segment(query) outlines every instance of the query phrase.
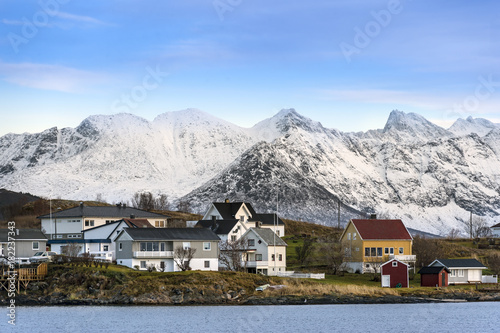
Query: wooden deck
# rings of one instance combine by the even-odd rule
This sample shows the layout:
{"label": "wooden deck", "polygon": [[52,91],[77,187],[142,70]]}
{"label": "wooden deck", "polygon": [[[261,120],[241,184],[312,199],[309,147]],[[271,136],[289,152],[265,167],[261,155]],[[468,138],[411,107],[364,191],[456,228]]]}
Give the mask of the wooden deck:
{"label": "wooden deck", "polygon": [[20,292],[21,288],[26,290],[30,282],[35,281],[40,281],[44,280],[47,274],[48,270],[48,263],[41,263],[35,268],[18,268],[13,271],[9,271],[5,266],[0,275],[0,290],[4,289],[9,292],[9,287],[14,283],[17,292]]}

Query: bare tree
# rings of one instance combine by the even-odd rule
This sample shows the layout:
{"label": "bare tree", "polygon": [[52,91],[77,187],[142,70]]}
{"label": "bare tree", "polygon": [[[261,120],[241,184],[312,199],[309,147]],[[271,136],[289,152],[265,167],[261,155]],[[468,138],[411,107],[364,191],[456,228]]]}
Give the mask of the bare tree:
{"label": "bare tree", "polygon": [[181,246],[179,246],[175,248],[174,253],[174,261],[181,270],[184,271],[191,270],[190,263],[196,251],[197,250],[190,247],[185,248]]}
{"label": "bare tree", "polygon": [[132,198],[131,201],[134,208],[136,208],[148,211],[155,209],[155,201],[153,196],[151,192],[136,192]]}
{"label": "bare tree", "polygon": [[487,259],[489,271],[490,269],[493,273],[494,274],[499,275],[500,273],[500,254],[496,251],[488,254]]}
{"label": "bare tree", "polygon": [[455,239],[459,237],[460,235],[460,230],[455,228],[452,228],[449,233],[447,237],[447,238],[451,239]]}
{"label": "bare tree", "polygon": [[219,244],[220,249],[219,256],[219,261],[221,265],[232,271],[244,271],[246,267],[245,263],[246,263],[243,259],[243,255],[247,249],[248,241],[244,238],[239,238],[238,240],[232,241],[224,241]]}
{"label": "bare tree", "polygon": [[491,232],[489,227],[485,218],[480,216],[473,216],[471,213],[470,220],[461,222],[463,223],[464,231],[468,234],[471,239],[489,236]]}
{"label": "bare tree", "polygon": [[326,245],[321,248],[321,252],[323,253],[325,262],[332,272],[333,274],[337,275],[344,271],[346,265],[345,261],[346,255],[345,247],[339,242],[333,242]]}
{"label": "bare tree", "polygon": [[66,256],[72,258],[76,258],[80,252],[82,248],[82,246],[75,243],[71,243],[63,247],[62,248],[61,253]]}
{"label": "bare tree", "polygon": [[168,199],[168,196],[164,194],[160,194],[158,198],[156,198],[155,203],[155,209],[160,210],[168,210],[170,207],[170,203]]}
{"label": "bare tree", "polygon": [[314,251],[314,244],[313,239],[309,237],[310,238],[305,238],[302,246],[299,246],[295,247],[295,251],[297,255],[297,259],[302,267],[303,266],[308,262],[308,261],[311,255]]}
{"label": "bare tree", "polygon": [[191,203],[189,201],[185,200],[181,200],[180,202],[179,200],[177,207],[178,211],[189,213],[191,209]]}
{"label": "bare tree", "polygon": [[413,249],[412,253],[416,256],[416,267],[422,267],[428,265],[436,259],[441,258],[448,258],[448,253],[444,244],[442,240],[425,238],[424,237],[416,236],[413,241]]}

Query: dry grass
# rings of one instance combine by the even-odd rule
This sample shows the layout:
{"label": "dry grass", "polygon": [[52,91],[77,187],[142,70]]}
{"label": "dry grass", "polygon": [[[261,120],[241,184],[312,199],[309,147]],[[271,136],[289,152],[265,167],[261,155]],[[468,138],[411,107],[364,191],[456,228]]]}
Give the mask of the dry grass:
{"label": "dry grass", "polygon": [[358,285],[339,285],[315,283],[307,280],[291,279],[286,279],[280,283],[283,284],[287,287],[281,289],[275,290],[266,289],[263,294],[267,296],[279,295],[310,296],[337,295],[340,296],[388,296],[386,295],[398,296],[399,294],[395,289]]}

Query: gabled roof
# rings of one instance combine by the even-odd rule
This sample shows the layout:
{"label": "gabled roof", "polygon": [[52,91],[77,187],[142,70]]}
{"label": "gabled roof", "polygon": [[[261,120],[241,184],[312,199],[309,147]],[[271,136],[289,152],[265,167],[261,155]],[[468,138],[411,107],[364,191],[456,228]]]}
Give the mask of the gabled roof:
{"label": "gabled roof", "polygon": [[154,228],[147,219],[123,219],[117,222],[124,221],[127,225],[128,227],[133,228]]}
{"label": "gabled roof", "polygon": [[277,225],[284,225],[284,223],[275,213],[271,213],[269,214],[254,214],[251,219],[248,220],[251,221],[258,221],[265,225],[274,225],[277,220]]}
{"label": "gabled roof", "polygon": [[212,241],[219,241],[220,239],[214,232],[209,229],[201,228],[126,228],[120,233],[127,233],[134,240],[189,240]]}
{"label": "gabled roof", "polygon": [[429,266],[434,266],[439,265],[444,266],[451,269],[456,268],[467,268],[488,269],[482,263],[475,259],[436,259],[436,260],[432,262]]}
{"label": "gabled roof", "polygon": [[[7,229],[0,229],[0,242],[7,242],[9,234],[8,233],[13,231],[16,232],[16,235],[12,237],[17,240],[47,240],[47,238],[41,230],[37,229],[18,229],[12,230],[5,228]],[[17,235],[17,230],[19,230],[19,235]]]}
{"label": "gabled roof", "polygon": [[490,227],[491,228],[500,228],[500,223],[496,224]]}
{"label": "gabled roof", "polygon": [[393,262],[394,261],[396,261],[409,267],[409,264],[403,262],[399,260],[394,258],[395,259],[391,259],[382,264],[381,263],[381,267]]}
{"label": "gabled roof", "polygon": [[[230,232],[238,222],[240,220],[234,219],[230,219],[232,220],[199,220],[195,227],[200,228],[207,228],[219,235],[226,235],[230,233]],[[215,226],[214,224],[215,221]]]}
{"label": "gabled roof", "polygon": [[451,272],[447,267],[441,266],[427,266],[422,268],[421,268],[418,273],[419,274],[438,274],[443,270],[444,270],[449,273]]}
{"label": "gabled roof", "polygon": [[[126,218],[130,218],[130,216],[134,216],[137,218],[167,218],[168,216],[163,215],[138,209],[121,205],[109,206],[89,206],[82,205],[61,211],[56,211],[51,214],[53,218],[99,217],[105,218],[106,217],[114,218],[119,217]],[[50,214],[45,214],[47,215],[38,216],[38,218],[50,218]]]}
{"label": "gabled roof", "polygon": [[253,231],[269,246],[287,246],[286,242],[285,242],[269,228],[250,228],[249,233],[251,229]]}
{"label": "gabled roof", "polygon": [[238,202],[226,202],[220,203],[214,202],[213,204],[214,206],[217,210],[224,220],[228,220],[237,218],[235,215],[244,203],[252,217],[257,214],[253,208],[250,203]]}
{"label": "gabled roof", "polygon": [[352,219],[351,221],[357,230],[360,237],[364,240],[412,240],[412,237],[403,223],[400,219],[391,220],[371,219]]}

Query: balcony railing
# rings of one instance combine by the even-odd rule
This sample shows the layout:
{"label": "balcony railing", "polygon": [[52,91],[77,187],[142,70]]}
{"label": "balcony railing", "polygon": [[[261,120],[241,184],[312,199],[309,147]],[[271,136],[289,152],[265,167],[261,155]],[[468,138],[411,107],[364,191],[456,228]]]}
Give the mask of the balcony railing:
{"label": "balcony railing", "polygon": [[416,255],[389,255],[389,259],[395,259],[399,260],[403,262],[412,262],[416,261]]}
{"label": "balcony railing", "polygon": [[173,251],[137,251],[135,252],[134,253],[134,257],[139,258],[171,258],[175,255]]}
{"label": "balcony railing", "polygon": [[265,267],[269,266],[268,265],[268,261],[243,261],[242,264],[245,268],[245,266],[248,268]]}

